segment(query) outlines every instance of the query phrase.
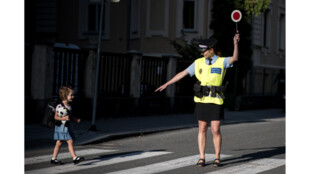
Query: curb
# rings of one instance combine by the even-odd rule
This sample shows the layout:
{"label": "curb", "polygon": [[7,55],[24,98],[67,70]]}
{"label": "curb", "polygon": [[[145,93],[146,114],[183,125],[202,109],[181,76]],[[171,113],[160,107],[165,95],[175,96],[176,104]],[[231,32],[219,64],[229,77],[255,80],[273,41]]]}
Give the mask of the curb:
{"label": "curb", "polygon": [[76,143],[78,145],[86,145],[90,144],[99,143],[103,141],[112,140],[120,138],[123,138],[138,135],[148,134],[160,132],[169,131],[173,130],[184,129],[188,128],[197,127],[197,124],[190,124],[190,125],[172,126],[168,127],[164,127],[148,129],[143,129],[134,131],[130,131],[111,133],[103,134],[103,135],[95,137],[95,138],[85,140],[81,140]]}

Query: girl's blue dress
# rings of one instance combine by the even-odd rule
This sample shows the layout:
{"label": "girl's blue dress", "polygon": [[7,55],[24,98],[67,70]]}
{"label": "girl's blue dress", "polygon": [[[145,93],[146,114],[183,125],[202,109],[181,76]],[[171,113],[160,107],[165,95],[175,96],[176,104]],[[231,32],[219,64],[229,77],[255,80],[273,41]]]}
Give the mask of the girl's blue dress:
{"label": "girl's blue dress", "polygon": [[[64,126],[66,125],[62,123],[61,124],[60,126],[55,125],[54,138],[54,140],[68,140],[73,139],[74,141],[75,137],[73,131],[73,123],[70,119],[69,124],[67,123],[68,126]],[[68,110],[68,114],[71,118],[71,114],[72,112],[71,107],[66,107]],[[57,108],[61,106],[62,107],[60,103],[56,108],[56,112],[57,112]]]}

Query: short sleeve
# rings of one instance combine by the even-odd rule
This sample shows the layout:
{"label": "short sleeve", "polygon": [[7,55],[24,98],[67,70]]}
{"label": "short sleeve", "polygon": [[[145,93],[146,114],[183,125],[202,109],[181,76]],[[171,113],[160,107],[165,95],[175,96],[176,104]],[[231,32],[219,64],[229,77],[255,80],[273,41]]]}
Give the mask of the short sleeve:
{"label": "short sleeve", "polygon": [[230,57],[225,57],[224,63],[224,67],[225,69],[230,68],[234,67],[233,66],[233,64],[230,65],[229,62]]}
{"label": "short sleeve", "polygon": [[195,62],[194,62],[187,68],[186,69],[186,70],[189,74],[191,78],[195,73]]}
{"label": "short sleeve", "polygon": [[56,106],[56,113],[59,109],[59,108],[63,107],[61,106],[63,105],[59,104]]}

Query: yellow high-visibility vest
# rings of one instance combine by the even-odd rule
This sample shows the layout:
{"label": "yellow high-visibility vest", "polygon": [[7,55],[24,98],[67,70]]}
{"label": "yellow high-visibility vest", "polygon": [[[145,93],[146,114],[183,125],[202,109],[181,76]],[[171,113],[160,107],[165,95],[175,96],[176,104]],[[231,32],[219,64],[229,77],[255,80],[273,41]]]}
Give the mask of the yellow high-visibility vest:
{"label": "yellow high-visibility vest", "polygon": [[[226,60],[222,57],[218,57],[216,61],[216,62],[211,65],[207,65],[205,59],[207,59],[203,57],[196,60],[195,61],[195,75],[197,79],[201,82],[200,85],[203,86],[221,86],[226,72],[226,69],[224,69],[224,60]],[[211,97],[211,93],[210,91],[209,96],[204,96],[201,98],[194,96],[194,101],[197,103],[213,103],[218,105],[222,105],[224,101],[223,100],[217,93],[215,97]]]}

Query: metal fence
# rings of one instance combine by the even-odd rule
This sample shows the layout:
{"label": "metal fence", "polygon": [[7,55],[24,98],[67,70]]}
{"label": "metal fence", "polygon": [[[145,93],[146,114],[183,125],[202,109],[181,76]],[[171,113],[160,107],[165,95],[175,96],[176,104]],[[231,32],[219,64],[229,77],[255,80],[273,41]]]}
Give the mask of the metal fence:
{"label": "metal fence", "polygon": [[243,80],[243,90],[245,95],[254,95],[271,96],[276,95],[279,89],[277,78],[279,76],[280,70],[281,69],[269,68],[260,67],[256,67],[251,70]]}
{"label": "metal fence", "polygon": [[25,97],[29,97],[30,99],[31,95],[31,84],[32,76],[31,78],[32,70],[32,62],[33,46],[29,44],[27,45],[25,45],[25,72],[24,70],[25,74]]}
{"label": "metal fence", "polygon": [[84,63],[88,54],[88,53],[80,50],[63,48],[54,48],[54,56],[55,60],[54,65],[54,76],[53,91],[53,95],[57,95],[59,87],[63,85],[71,85],[75,91],[76,94],[79,95],[81,89],[83,84],[84,75],[83,70],[84,72]]}
{"label": "metal fence", "polygon": [[141,96],[162,96],[166,94],[164,93],[155,93],[156,88],[166,82],[167,78],[167,69],[168,59],[166,58],[161,58],[155,57],[143,56],[141,62],[141,75],[140,92]]}
{"label": "metal fence", "polygon": [[123,54],[107,53],[103,53],[101,57],[100,64],[99,80],[98,93],[99,96],[129,96],[130,84],[130,77],[132,57],[131,55]]}

